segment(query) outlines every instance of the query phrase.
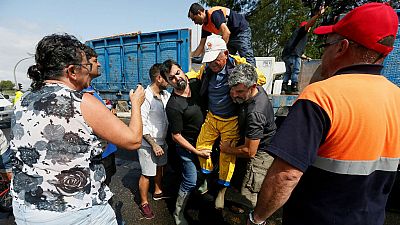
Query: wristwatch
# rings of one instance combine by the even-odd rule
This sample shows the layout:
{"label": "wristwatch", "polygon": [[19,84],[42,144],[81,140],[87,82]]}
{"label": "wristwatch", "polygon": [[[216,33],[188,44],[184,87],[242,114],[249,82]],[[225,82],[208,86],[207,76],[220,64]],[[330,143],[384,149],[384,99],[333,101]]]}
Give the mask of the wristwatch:
{"label": "wristwatch", "polygon": [[254,221],[253,214],[254,210],[252,210],[251,212],[250,210],[249,217],[249,221],[251,225],[265,225],[266,223],[266,221],[260,222],[262,223],[257,223]]}

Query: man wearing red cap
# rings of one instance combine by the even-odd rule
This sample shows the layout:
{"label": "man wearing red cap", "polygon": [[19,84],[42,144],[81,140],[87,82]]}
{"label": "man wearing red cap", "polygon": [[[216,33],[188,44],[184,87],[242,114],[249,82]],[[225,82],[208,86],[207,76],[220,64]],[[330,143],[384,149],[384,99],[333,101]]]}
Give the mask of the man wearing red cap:
{"label": "man wearing red cap", "polygon": [[[282,94],[298,94],[298,76],[300,71],[301,65],[301,58],[307,58],[304,53],[308,38],[308,33],[310,29],[315,23],[320,16],[324,13],[325,9],[323,6],[318,13],[312,17],[309,21],[305,21],[301,22],[299,27],[294,30],[291,36],[285,45],[282,54],[282,59],[285,63],[286,71],[284,75],[282,87]],[[291,80],[291,87],[289,92],[288,81]]]}
{"label": "man wearing red cap", "polygon": [[398,28],[398,18],[395,11],[388,4],[378,3],[368,3],[351,11],[335,25],[318,27],[314,32],[319,35],[326,35],[326,43],[322,45],[324,52],[322,59],[322,75],[327,79],[309,85],[300,95],[287,117],[274,137],[268,150],[275,158],[264,180],[255,209],[249,216],[248,224],[265,224],[265,220],[284,204],[283,217],[283,225],[331,225],[335,224],[380,225],[384,223],[386,202],[395,178],[400,156],[400,89],[381,75],[383,59],[392,51]]}

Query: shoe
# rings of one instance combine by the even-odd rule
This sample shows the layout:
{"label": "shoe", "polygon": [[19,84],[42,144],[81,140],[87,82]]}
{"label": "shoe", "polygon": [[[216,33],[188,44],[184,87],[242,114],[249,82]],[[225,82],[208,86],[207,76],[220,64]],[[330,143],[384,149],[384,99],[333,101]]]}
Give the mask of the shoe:
{"label": "shoe", "polygon": [[288,89],[288,82],[283,82],[282,84],[282,88],[281,95],[283,95],[288,94],[289,90]]}
{"label": "shoe", "polygon": [[173,215],[176,225],[188,225],[188,223],[184,216],[184,213],[187,202],[189,197],[189,193],[187,192],[183,192],[179,191],[178,196],[176,202],[176,207],[174,212]]}
{"label": "shoe", "polygon": [[155,216],[149,204],[150,203],[146,203],[142,205],[139,208],[143,216],[147,219],[153,219]]}
{"label": "shoe", "polygon": [[203,195],[207,193],[208,191],[208,185],[207,180],[206,178],[201,186],[199,186],[198,191],[200,194],[201,195]]}
{"label": "shoe", "polygon": [[298,85],[298,83],[296,82],[292,82],[291,86],[291,90],[292,94],[296,95],[299,94]]}
{"label": "shoe", "polygon": [[158,194],[154,193],[153,196],[153,200],[158,201],[158,200],[171,198],[170,196],[164,195],[164,193],[162,192]]}
{"label": "shoe", "polygon": [[225,194],[225,193],[227,189],[227,187],[223,187],[218,193],[217,197],[215,201],[215,208],[218,210],[222,210],[224,208]]}

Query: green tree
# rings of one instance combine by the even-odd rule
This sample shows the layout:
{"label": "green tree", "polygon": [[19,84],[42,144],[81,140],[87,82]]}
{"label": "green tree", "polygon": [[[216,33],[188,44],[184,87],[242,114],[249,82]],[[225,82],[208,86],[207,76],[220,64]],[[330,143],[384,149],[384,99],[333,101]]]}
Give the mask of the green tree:
{"label": "green tree", "polygon": [[15,86],[13,82],[9,80],[4,80],[0,81],[0,89],[3,90],[10,90],[14,89],[14,85]]}
{"label": "green tree", "polygon": [[[305,21],[314,16],[321,6],[325,5],[328,9],[322,18],[317,22],[315,26],[330,24],[334,23],[340,15],[349,11],[355,7],[359,6],[368,2],[389,2],[395,8],[400,8],[400,0],[391,0],[393,1],[381,0],[370,1],[364,0],[350,0],[346,1],[328,0],[202,0],[199,2],[210,7],[215,6],[224,6],[245,14],[252,30],[252,34],[253,48],[256,56],[274,56],[279,60],[281,57],[281,53],[286,42],[292,33],[299,25],[301,21]],[[317,46],[323,41],[316,36],[310,33],[308,43],[305,54],[312,58],[320,58],[321,53]]]}

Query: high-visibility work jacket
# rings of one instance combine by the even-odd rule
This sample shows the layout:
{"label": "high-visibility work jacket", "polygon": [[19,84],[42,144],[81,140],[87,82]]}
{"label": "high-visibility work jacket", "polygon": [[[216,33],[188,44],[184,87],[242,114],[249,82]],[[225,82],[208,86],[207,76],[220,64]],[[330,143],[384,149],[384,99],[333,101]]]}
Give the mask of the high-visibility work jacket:
{"label": "high-visibility work jacket", "polygon": [[213,7],[208,10],[207,11],[207,24],[203,24],[201,28],[209,32],[216,34],[220,34],[220,30],[212,23],[211,16],[214,11],[221,10],[223,13],[225,18],[227,17],[227,13],[229,10],[228,8],[219,6],[215,6],[217,7]]}
{"label": "high-visibility work jacket", "polygon": [[[376,171],[396,171],[399,164],[400,152],[400,89],[395,85],[390,82],[384,77],[379,75],[363,74],[346,74],[332,77],[327,80],[316,83],[307,87],[298,98],[312,101],[322,108],[327,114],[330,120],[331,126],[324,142],[319,148],[316,159],[313,166],[324,170],[338,174],[353,175],[369,175]],[[363,97],[368,92],[368,98]],[[341,86],[349,88],[335,88]],[[342,93],[347,91],[350,93]]]}

